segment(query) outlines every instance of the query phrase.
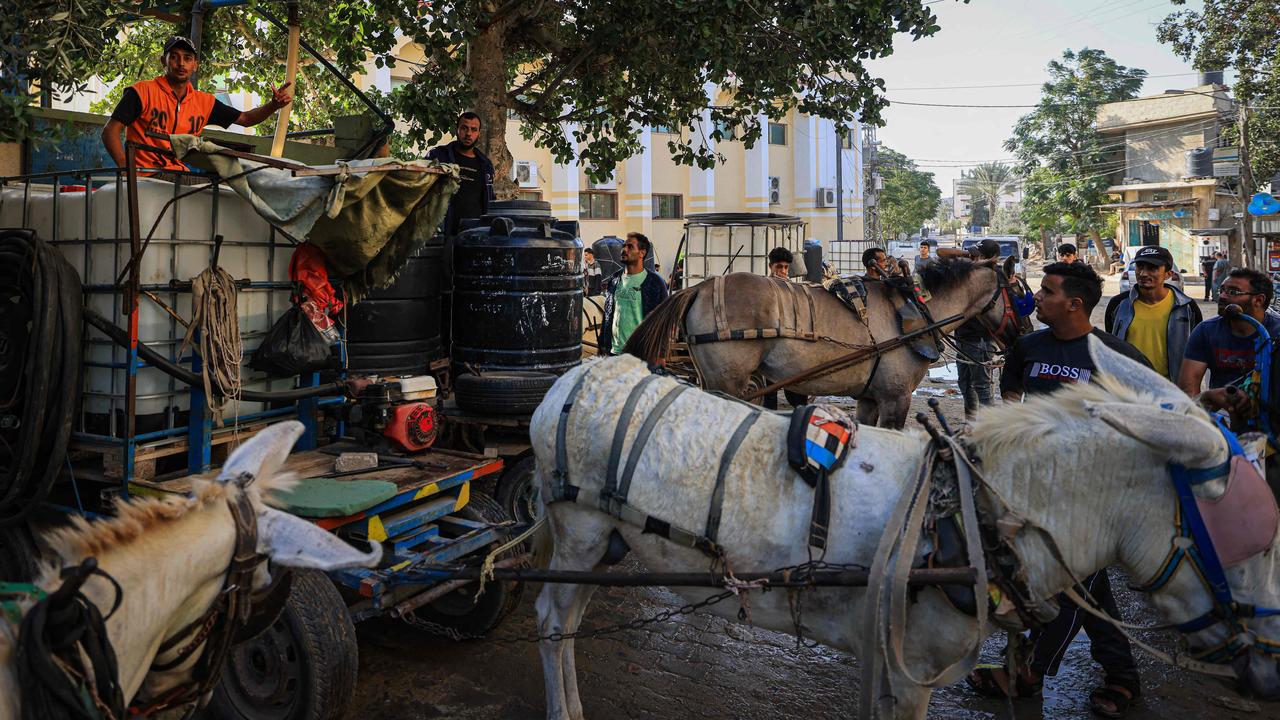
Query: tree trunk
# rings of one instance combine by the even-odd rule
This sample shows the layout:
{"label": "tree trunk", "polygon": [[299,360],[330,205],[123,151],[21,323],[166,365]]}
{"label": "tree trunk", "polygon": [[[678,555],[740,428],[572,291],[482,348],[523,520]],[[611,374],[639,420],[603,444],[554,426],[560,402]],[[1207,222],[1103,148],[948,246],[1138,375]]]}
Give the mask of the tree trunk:
{"label": "tree trunk", "polygon": [[1094,229],[1089,232],[1096,254],[1093,264],[1096,267],[1104,267],[1103,263],[1109,263],[1109,257],[1098,230]]}
{"label": "tree trunk", "polygon": [[1050,261],[1051,256],[1050,251],[1050,237],[1047,228],[1040,228],[1041,244],[1041,252],[1042,258],[1046,264]]}
{"label": "tree trunk", "polygon": [[480,117],[482,125],[479,145],[493,163],[495,172],[494,187],[498,200],[515,199],[517,191],[512,175],[513,159],[506,142],[507,113],[507,67],[504,45],[504,34],[507,22],[501,20],[487,28],[471,43],[469,61],[469,74],[477,96],[475,111]]}

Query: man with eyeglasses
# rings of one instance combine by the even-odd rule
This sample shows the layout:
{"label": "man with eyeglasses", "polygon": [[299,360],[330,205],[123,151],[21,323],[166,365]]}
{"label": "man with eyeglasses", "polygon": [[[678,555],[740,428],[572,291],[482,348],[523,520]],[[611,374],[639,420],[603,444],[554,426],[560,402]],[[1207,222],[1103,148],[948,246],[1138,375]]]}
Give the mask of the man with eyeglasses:
{"label": "man with eyeglasses", "polygon": [[[1275,288],[1266,274],[1256,270],[1237,268],[1229,271],[1219,290],[1218,299],[1219,315],[1202,323],[1191,334],[1179,377],[1178,386],[1212,410],[1222,409],[1231,412],[1233,420],[1257,419],[1259,413],[1267,412],[1273,430],[1280,427],[1280,349],[1280,344],[1273,344],[1269,393],[1272,401],[1270,408],[1257,408],[1248,393],[1228,391],[1254,372],[1257,328],[1247,320],[1227,316],[1224,311],[1228,305],[1238,305],[1243,313],[1260,322],[1274,340],[1280,337],[1280,315],[1268,310]],[[1273,446],[1267,461],[1267,478],[1273,492],[1280,498],[1280,457]],[[1201,394],[1201,386],[1207,369],[1209,376],[1209,389]]]}

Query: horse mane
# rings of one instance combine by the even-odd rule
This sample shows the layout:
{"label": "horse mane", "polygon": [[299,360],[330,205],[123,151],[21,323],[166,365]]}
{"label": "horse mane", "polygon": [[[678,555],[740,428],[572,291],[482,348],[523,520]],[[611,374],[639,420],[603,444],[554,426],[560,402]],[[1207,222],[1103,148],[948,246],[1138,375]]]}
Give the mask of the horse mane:
{"label": "horse mane", "polygon": [[1090,417],[1087,404],[1114,402],[1156,405],[1160,403],[1155,397],[1125,385],[1108,374],[1098,373],[1091,383],[1078,383],[1049,394],[1026,395],[1021,403],[1009,403],[985,408],[980,412],[969,436],[981,449],[984,457],[990,455],[1001,456],[1018,447],[1026,446],[1028,438],[1050,436],[1069,423]]}
{"label": "horse mane", "polygon": [[[699,285],[674,292],[642,320],[624,346],[623,351],[650,363],[656,363],[667,357],[672,343],[683,324],[685,315],[696,296]],[[608,349],[600,349],[600,354],[606,354]]]}
{"label": "horse mane", "polygon": [[963,258],[938,259],[925,264],[918,271],[925,289],[932,293],[953,287],[967,280],[978,266],[970,260]]}
{"label": "horse mane", "polygon": [[204,479],[194,481],[190,495],[171,494],[160,498],[141,498],[118,504],[113,518],[91,521],[81,516],[72,517],[70,525],[47,532],[43,540],[53,552],[53,558],[41,575],[46,579],[56,579],[62,565],[75,563],[86,557],[101,555],[136,540],[152,528],[179,520],[189,514],[228,498],[232,492],[247,492],[256,503],[273,493],[286,491],[297,483],[297,477],[290,473],[276,473],[269,477],[260,478],[243,491],[237,484]]}

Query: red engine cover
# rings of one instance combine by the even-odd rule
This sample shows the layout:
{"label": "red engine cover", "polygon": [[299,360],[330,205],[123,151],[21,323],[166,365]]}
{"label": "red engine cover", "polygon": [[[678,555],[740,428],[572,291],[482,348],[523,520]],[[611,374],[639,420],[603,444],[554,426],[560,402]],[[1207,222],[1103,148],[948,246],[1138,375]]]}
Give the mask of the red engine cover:
{"label": "red engine cover", "polygon": [[408,403],[391,407],[391,418],[384,431],[384,436],[407,451],[417,451],[425,449],[432,445],[437,436],[439,428],[435,409],[428,403]]}

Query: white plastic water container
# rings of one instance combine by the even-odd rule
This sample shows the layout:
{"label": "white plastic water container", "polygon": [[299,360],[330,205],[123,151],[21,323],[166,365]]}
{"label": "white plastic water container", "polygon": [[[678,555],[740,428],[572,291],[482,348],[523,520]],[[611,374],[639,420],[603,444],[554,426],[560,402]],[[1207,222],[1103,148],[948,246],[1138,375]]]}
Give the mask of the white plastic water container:
{"label": "white plastic water container", "polygon": [[[225,239],[217,263],[235,278],[256,282],[288,281],[288,266],[294,245],[278,232],[271,248],[271,226],[227,186],[218,186],[214,214],[215,190],[209,187],[179,199],[164,210],[174,197],[203,187],[178,185],[165,181],[141,177],[138,181],[140,230],[143,239],[156,227],[139,267],[142,286],[188,282],[210,265],[216,233]],[[130,256],[127,193],[124,183],[110,182],[92,191],[64,191],[55,199],[52,185],[10,185],[0,188],[0,227],[29,227],[42,238],[55,243],[79,274],[86,288],[112,286],[126,267]],[[289,290],[242,290],[238,296],[238,317],[246,351],[256,348],[261,336],[289,306]],[[142,368],[137,375],[138,416],[188,409],[186,387],[156,368]],[[139,301],[139,340],[172,358],[187,330],[145,294]],[[126,370],[86,366],[84,411],[95,415],[123,411]],[[125,329],[129,320],[122,313],[123,292],[87,292],[87,305]],[[91,331],[86,360],[123,363],[125,349],[102,341],[102,335]],[[152,291],[186,321],[192,317],[190,292]],[[266,390],[292,388],[292,379],[265,381],[246,367],[241,368],[247,389]],[[240,403],[240,415],[264,410],[263,403]]]}

